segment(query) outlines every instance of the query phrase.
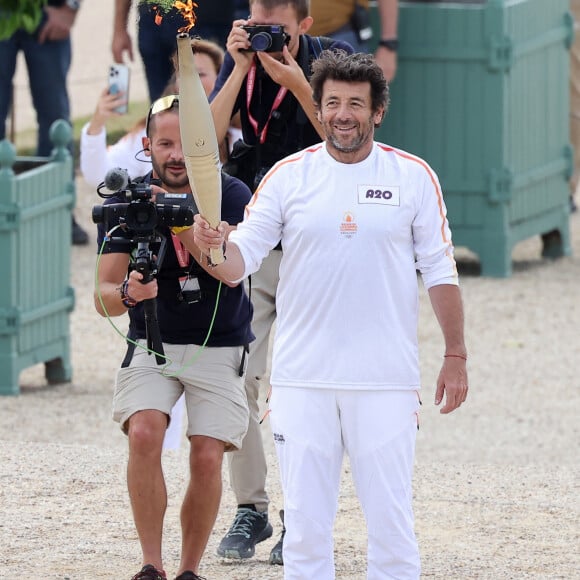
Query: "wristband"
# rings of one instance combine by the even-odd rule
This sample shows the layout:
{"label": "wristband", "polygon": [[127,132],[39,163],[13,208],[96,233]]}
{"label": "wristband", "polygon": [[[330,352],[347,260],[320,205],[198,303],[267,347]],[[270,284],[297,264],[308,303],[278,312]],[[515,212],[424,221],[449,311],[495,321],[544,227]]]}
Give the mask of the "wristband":
{"label": "wristband", "polygon": [[382,39],[378,41],[378,46],[384,47],[393,52],[397,52],[397,51],[399,47],[399,40],[397,39]]}
{"label": "wristband", "polygon": [[445,353],[444,358],[459,358],[465,361],[467,360],[467,356],[466,355],[456,354],[446,354]]}
{"label": "wristband", "polygon": [[128,280],[125,280],[122,285],[119,289],[120,290],[121,300],[124,306],[129,309],[133,308],[137,305],[137,301],[128,294]]}

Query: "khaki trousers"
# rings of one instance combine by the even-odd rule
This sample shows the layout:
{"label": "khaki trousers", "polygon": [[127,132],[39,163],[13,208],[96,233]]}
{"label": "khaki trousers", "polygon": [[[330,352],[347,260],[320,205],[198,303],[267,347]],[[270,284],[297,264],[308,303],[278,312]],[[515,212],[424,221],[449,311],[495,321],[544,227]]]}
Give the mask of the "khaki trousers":
{"label": "khaki trousers", "polygon": [[275,296],[279,278],[279,267],[283,252],[276,250],[272,250],[257,272],[251,276],[251,291],[250,296],[254,309],[252,329],[256,339],[250,345],[250,349],[245,386],[250,414],[248,429],[240,449],[228,454],[230,484],[236,496],[237,504],[255,504],[258,511],[267,511],[269,499],[265,488],[266,484],[267,466],[262,437],[259,412],[260,379],[267,373],[270,332],[276,318]]}

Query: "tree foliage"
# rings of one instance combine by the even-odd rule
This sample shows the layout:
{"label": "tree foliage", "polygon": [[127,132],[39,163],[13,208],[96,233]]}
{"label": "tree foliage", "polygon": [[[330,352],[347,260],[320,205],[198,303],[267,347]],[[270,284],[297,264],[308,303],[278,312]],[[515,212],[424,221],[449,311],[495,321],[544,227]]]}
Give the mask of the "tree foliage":
{"label": "tree foliage", "polygon": [[10,38],[17,30],[22,29],[30,33],[34,33],[41,21],[43,7],[47,4],[47,0],[0,0],[0,40],[4,40]]}

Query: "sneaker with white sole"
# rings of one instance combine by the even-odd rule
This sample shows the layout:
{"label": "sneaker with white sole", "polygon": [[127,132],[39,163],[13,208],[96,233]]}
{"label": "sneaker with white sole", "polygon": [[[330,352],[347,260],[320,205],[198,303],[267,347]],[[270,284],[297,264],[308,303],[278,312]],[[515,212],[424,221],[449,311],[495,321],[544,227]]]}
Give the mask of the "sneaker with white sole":
{"label": "sneaker with white sole", "polygon": [[268,521],[268,516],[267,512],[258,512],[253,505],[240,505],[238,509],[233,523],[228,531],[221,541],[216,553],[222,557],[234,559],[245,559],[253,557],[255,553],[255,545],[271,537],[273,533],[272,525]]}

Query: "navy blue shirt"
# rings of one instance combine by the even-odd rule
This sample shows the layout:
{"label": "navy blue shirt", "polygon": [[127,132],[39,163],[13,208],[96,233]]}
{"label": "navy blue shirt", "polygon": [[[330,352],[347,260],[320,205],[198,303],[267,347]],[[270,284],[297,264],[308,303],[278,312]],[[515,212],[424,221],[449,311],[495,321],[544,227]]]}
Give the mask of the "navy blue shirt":
{"label": "navy blue shirt", "polygon": [[[270,118],[265,144],[260,147],[260,160],[258,170],[262,167],[269,167],[284,157],[320,141],[320,137],[308,119],[295,96],[288,91],[278,109]],[[267,122],[280,86],[267,75],[256,58],[257,72],[254,89],[250,102],[250,112],[253,118],[257,120],[260,128]],[[301,35],[299,49],[296,60],[305,72],[306,77],[310,78],[312,61],[325,49],[341,49],[350,54],[355,51],[347,42],[320,37],[312,37],[308,35]],[[239,111],[240,115],[244,142],[249,145],[255,145],[257,141],[256,133],[249,119],[247,103],[247,79],[244,79],[233,109],[232,116]],[[221,89],[232,72],[235,63],[231,55],[227,53],[209,100],[212,101]]]}
{"label": "navy blue shirt", "polygon": [[[180,267],[168,227],[161,226],[157,229],[166,239],[166,249],[157,278],[158,283],[157,314],[161,335],[163,342],[174,344],[203,344],[212,320],[218,294],[219,281],[204,271],[190,255],[188,267]],[[246,345],[254,339],[250,326],[252,315],[252,307],[242,283],[233,288],[222,284],[214,324],[206,346],[218,347]],[[240,181],[222,173],[222,220],[235,225],[243,219],[244,209],[251,197],[249,189]],[[189,304],[180,299],[180,278],[189,272],[198,278],[202,296],[201,302]],[[125,241],[130,239],[130,235],[118,228],[112,235],[113,239],[105,243],[104,253],[131,253],[136,246]],[[146,339],[146,331],[143,307],[141,303],[129,310],[130,322],[130,337]],[[103,205],[127,202],[121,194],[107,199]],[[105,225],[101,223],[98,227],[98,245],[99,251],[105,235]],[[160,243],[152,243],[150,247],[154,255],[158,254]],[[142,180],[149,182],[150,174]],[[112,227],[117,224],[108,224]]]}

